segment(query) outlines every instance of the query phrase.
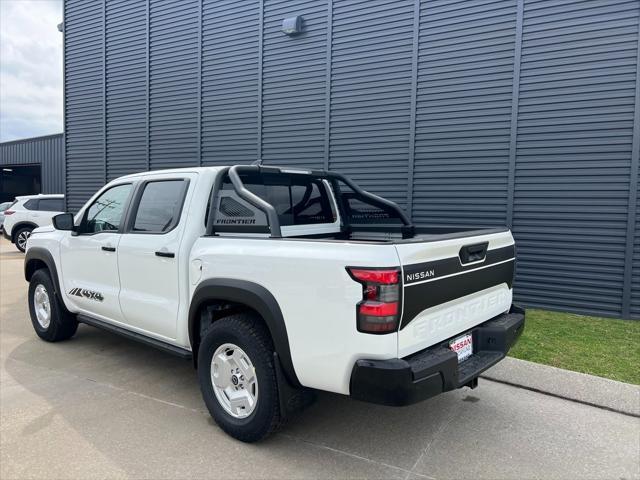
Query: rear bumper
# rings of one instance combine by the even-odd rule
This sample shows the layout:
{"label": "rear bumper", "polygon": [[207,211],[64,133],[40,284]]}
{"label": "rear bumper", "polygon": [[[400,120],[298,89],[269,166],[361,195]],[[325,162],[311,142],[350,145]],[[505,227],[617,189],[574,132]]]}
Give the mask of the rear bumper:
{"label": "rear bumper", "polygon": [[350,384],[350,396],[356,399],[385,405],[400,406],[416,403],[441,393],[465,386],[473,386],[481,373],[503,359],[511,347],[518,339],[524,329],[525,311],[521,308],[513,304],[509,312],[498,316],[472,329],[474,354],[462,363],[458,365],[457,354],[447,347],[447,341],[402,359],[376,360],[358,360],[353,368]]}
{"label": "rear bumper", "polygon": [[2,230],[2,234],[4,238],[11,242],[12,241],[11,237],[3,227]]}

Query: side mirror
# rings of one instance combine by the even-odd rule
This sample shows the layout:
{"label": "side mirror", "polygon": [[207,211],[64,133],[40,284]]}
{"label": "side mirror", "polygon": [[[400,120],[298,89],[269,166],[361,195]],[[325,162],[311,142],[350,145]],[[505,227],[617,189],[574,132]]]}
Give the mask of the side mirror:
{"label": "side mirror", "polygon": [[74,231],[74,215],[71,213],[63,213],[57,215],[52,218],[52,222],[55,229],[59,230],[68,231]]}

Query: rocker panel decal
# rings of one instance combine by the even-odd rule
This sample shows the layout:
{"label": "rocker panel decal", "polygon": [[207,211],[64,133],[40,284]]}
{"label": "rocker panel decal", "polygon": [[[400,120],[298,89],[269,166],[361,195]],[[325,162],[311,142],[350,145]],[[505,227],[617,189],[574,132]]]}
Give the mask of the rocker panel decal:
{"label": "rocker panel decal", "polygon": [[97,301],[102,302],[104,299],[103,295],[99,292],[92,291],[80,288],[74,288],[69,291],[69,295],[71,295]]}

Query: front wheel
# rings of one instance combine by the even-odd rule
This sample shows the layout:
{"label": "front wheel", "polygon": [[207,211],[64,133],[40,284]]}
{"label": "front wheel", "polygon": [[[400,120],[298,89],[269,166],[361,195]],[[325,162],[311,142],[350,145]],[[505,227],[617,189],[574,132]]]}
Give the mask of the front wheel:
{"label": "front wheel", "polygon": [[252,442],[259,441],[278,429],[283,420],[280,414],[278,390],[274,365],[273,346],[269,333],[258,317],[251,314],[237,314],[216,321],[205,334],[200,345],[198,356],[198,377],[204,401],[210,413],[216,422],[226,433],[244,442]]}
{"label": "front wheel", "polygon": [[53,282],[47,270],[41,268],[33,274],[30,280],[28,296],[30,314],[33,327],[39,337],[44,340],[50,342],[55,342],[65,340],[72,337],[76,332],[78,325],[76,318],[64,308],[55,293]]}
{"label": "front wheel", "polygon": [[33,228],[29,227],[23,227],[16,232],[15,237],[15,244],[18,249],[19,250],[24,253],[26,249],[28,239],[31,235]]}

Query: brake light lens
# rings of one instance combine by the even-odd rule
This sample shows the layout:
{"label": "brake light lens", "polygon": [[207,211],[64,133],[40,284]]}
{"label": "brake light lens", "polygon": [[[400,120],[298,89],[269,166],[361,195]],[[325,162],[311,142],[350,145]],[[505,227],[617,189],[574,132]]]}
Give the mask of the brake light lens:
{"label": "brake light lens", "polygon": [[384,284],[398,284],[399,272],[397,269],[385,269],[375,270],[369,269],[351,268],[349,270],[354,278],[362,282],[370,282]]}
{"label": "brake light lens", "polygon": [[6,210],[2,213],[6,216],[11,215],[15,213],[15,211],[11,210]]}
{"label": "brake light lens", "polygon": [[379,334],[391,333],[397,330],[401,310],[400,287],[400,272],[399,268],[385,269],[359,268],[346,268],[353,279],[362,285],[363,289],[362,301],[357,304],[357,327],[360,332]]}

